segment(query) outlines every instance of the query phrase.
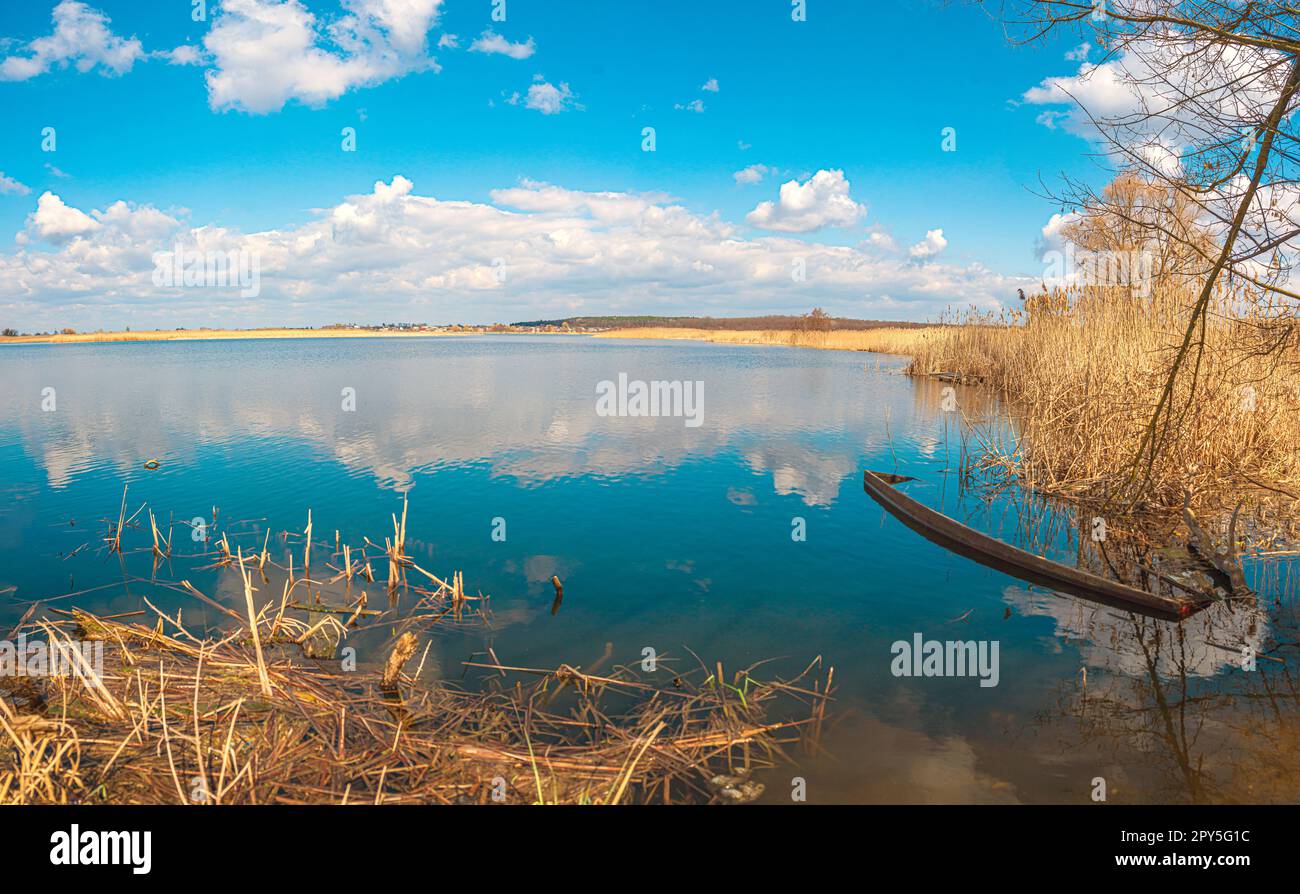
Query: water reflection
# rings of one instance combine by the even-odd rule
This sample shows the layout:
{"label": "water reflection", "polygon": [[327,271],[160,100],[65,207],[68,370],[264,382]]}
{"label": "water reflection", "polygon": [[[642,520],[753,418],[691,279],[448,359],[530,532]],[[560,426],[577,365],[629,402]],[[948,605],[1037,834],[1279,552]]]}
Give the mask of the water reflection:
{"label": "water reflection", "polygon": [[[798,495],[809,505],[826,505],[837,499],[840,481],[855,471],[853,459],[836,448],[855,439],[867,449],[878,442],[879,394],[868,400],[864,381],[843,375],[849,364],[824,352],[797,352],[806,361],[797,366],[774,352],[576,339],[511,337],[508,363],[497,350],[501,342],[479,338],[349,342],[265,342],[83,346],[12,349],[3,358],[9,387],[0,398],[7,439],[15,441],[38,463],[50,488],[65,488],[81,475],[102,470],[130,476],[148,456],[168,465],[192,462],[200,448],[293,439],[386,488],[403,491],[419,473],[480,462],[526,486],[573,475],[653,475],[704,455],[739,449],[751,468],[771,474],[776,493]],[[602,418],[595,413],[596,383],[624,371],[637,378],[705,382],[705,425],[688,429],[679,418]],[[56,413],[36,413],[35,397],[46,387],[55,387],[60,407]],[[355,413],[343,411],[343,388],[356,393]],[[901,405],[907,396],[902,388],[890,397]]]}

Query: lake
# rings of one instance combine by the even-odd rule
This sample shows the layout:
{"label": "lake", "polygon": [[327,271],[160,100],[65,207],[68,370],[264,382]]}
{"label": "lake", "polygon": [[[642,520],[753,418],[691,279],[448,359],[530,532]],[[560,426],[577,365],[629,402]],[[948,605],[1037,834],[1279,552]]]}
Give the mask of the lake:
{"label": "lake", "polygon": [[[993,406],[987,395],[904,376],[902,358],[861,353],[558,336],[488,336],[393,339],[313,339],[4,347],[0,404],[0,628],[9,629],[36,598],[110,614],[156,607],[215,624],[221,616],[189,597],[150,581],[148,518],[127,532],[128,556],[109,554],[103,540],[127,487],[127,516],[145,502],[173,536],[175,557],[156,571],[157,579],[182,579],[234,607],[243,601],[236,574],[184,558],[209,548],[189,536],[196,519],[249,553],[269,539],[272,557],[284,562],[283,531],[302,532],[310,509],[317,542],[380,543],[409,497],[407,550],[419,564],[444,577],[462,570],[468,592],[491,594],[492,628],[453,628],[432,637],[424,674],[476,686],[491,675],[466,660],[532,667],[641,662],[648,648],[669,668],[702,659],[738,669],[771,658],[764,671],[791,677],[818,656],[835,669],[836,691],[820,753],[766,774],[766,800],[788,802],[792,777],[802,776],[811,802],[1089,802],[1101,777],[1112,802],[1291,799],[1295,784],[1268,776],[1273,742],[1252,741],[1247,732],[1261,692],[1285,685],[1272,661],[1249,673],[1238,667],[1242,645],[1261,651],[1296,640],[1295,568],[1251,564],[1246,570],[1272,618],[1214,609],[1180,625],[1153,622],[1032,587],[943,551],[884,513],[861,489],[864,467],[916,476],[906,492],[966,523],[1072,562],[1080,546],[1067,512],[1045,529],[1015,491],[991,497],[962,493],[955,476],[965,435],[945,396],[977,416]],[[927,640],[997,643],[996,676],[896,676],[894,643]],[[598,392],[620,378],[698,386],[696,415],[631,416],[598,412]],[[553,574],[565,584],[562,608],[552,616]],[[1167,710],[1174,698],[1188,698],[1187,711]]]}

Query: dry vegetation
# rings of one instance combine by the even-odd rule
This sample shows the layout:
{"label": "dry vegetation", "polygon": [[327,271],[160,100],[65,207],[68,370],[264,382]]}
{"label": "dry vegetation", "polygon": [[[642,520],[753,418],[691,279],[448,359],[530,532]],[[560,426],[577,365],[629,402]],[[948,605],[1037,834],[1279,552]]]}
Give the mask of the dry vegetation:
{"label": "dry vegetation", "polygon": [[[233,549],[224,531],[198,559],[237,577],[238,596],[225,606],[188,583],[149,579],[156,589],[186,593],[223,618],[218,630],[200,630],[190,612],[163,612],[145,597],[144,610],[108,617],[36,604],[16,630],[49,643],[103,642],[103,669],[77,662],[65,676],[0,676],[0,804],[71,803],[623,803],[744,802],[762,794],[757,771],[781,761],[792,742],[813,748],[827,709],[833,670],[822,681],[817,660],[793,680],[781,681],[757,667],[731,671],[693,659],[689,668],[662,655],[656,674],[641,675],[604,657],[586,668],[563,665],[554,670],[504,666],[495,658],[466,662],[469,683],[449,682],[426,670],[432,636],[445,629],[485,630],[493,624],[487,597],[469,595],[458,572],[444,580],[416,565],[406,553],[406,510],[377,557],[373,541],[354,547],[312,539],[312,527],[277,539],[301,544],[300,563],[272,561],[269,531],[260,552]],[[124,507],[102,543],[126,561],[171,564],[172,537],[141,509],[128,518]],[[387,566],[387,609],[368,608],[363,584],[376,585],[376,567]],[[383,643],[353,668],[335,656],[339,645],[375,641]],[[122,534],[142,530],[153,545],[124,549]],[[262,599],[254,582],[267,587],[283,578],[280,599]]]}
{"label": "dry vegetation", "polygon": [[[952,373],[990,385],[1009,400],[1019,438],[1009,458],[1028,484],[1045,491],[1100,500],[1123,493],[1144,470],[1134,465],[1180,334],[1190,296],[1183,290],[1156,287],[1151,297],[1137,300],[1119,288],[1082,287],[1031,297],[1025,311],[1016,313],[1002,325],[947,326],[913,345],[911,371],[916,374]],[[1263,342],[1280,329],[1273,310],[1245,300],[1241,293],[1219,293],[1205,333],[1205,350],[1195,374],[1180,377],[1172,399],[1176,412],[1158,451],[1142,498],[1154,508],[1179,508],[1185,491],[1230,507],[1243,492],[1254,490],[1282,498],[1294,507],[1300,495],[1300,353],[1293,333],[1281,350],[1263,351]]]}
{"label": "dry vegetation", "polygon": [[887,327],[859,330],[834,330],[826,331],[790,329],[782,330],[771,329],[739,331],[677,327],[637,327],[596,334],[596,338],[697,340],[725,344],[785,346],[818,349],[864,351],[899,354],[911,354],[916,346],[936,337],[938,327],[916,328],[897,328]]}

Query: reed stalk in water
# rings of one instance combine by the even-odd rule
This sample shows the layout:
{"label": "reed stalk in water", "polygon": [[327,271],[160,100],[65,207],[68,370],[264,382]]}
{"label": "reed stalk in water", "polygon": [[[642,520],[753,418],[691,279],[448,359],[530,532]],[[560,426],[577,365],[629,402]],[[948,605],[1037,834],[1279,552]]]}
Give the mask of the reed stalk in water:
{"label": "reed stalk in water", "polygon": [[[751,781],[739,786],[717,780],[744,777],[785,760],[786,745],[807,742],[824,717],[832,678],[819,679],[820,658],[790,680],[754,677],[757,666],[736,673],[727,685],[705,667],[681,668],[665,656],[653,676],[638,677],[629,665],[599,676],[565,663],[554,669],[507,666],[488,648],[491,664],[466,661],[464,670],[487,669],[486,685],[462,687],[459,672],[431,683],[424,672],[433,637],[439,629],[488,629],[487,597],[467,595],[462,571],[440,578],[406,557],[406,506],[389,557],[397,566],[400,598],[417,597],[406,609],[369,610],[364,593],[351,607],[289,600],[296,582],[288,568],[229,549],[224,532],[214,554],[185,557],[240,574],[242,613],[201,592],[191,582],[154,580],[154,586],[191,596],[219,613],[219,627],[200,631],[189,616],[164,614],[145,598],[141,609],[107,618],[54,606],[28,612],[19,627],[54,639],[103,642],[103,666],[48,680],[0,678],[0,804],[65,803],[575,803],[716,802],[757,797],[763,787]],[[257,610],[249,562],[285,578],[279,611]],[[383,646],[352,667],[332,655],[340,639],[356,634],[384,636]],[[430,581],[427,588],[405,582],[408,567]],[[423,644],[423,657],[412,675],[403,670]]]}

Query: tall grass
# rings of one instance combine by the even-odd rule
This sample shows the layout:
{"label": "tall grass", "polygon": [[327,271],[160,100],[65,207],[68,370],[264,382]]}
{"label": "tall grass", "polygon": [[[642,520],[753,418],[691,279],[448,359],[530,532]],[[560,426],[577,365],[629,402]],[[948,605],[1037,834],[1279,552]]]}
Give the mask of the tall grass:
{"label": "tall grass", "polygon": [[911,345],[913,374],[953,373],[980,380],[1006,397],[1021,435],[1012,462],[1026,482],[1045,491],[1097,499],[1128,496],[1155,510],[1177,508],[1188,491],[1197,504],[1231,505],[1248,491],[1282,497],[1294,506],[1300,503],[1300,358],[1294,321],[1283,322],[1275,310],[1238,291],[1219,293],[1204,331],[1204,352],[1195,353],[1174,382],[1170,423],[1160,428],[1159,449],[1152,464],[1136,461],[1166,380],[1194,296],[1176,287],[1155,287],[1149,297],[1134,297],[1126,288],[1093,286],[1072,288],[1030,298],[1027,307],[995,320],[981,317],[931,331]]}
{"label": "tall grass", "polygon": [[672,327],[639,327],[598,333],[596,338],[628,338],[698,340],[729,344],[766,345],[838,350],[851,350],[910,355],[934,335],[936,328],[880,328],[861,330],[840,330],[822,331],[800,330],[738,330],[700,329]]}

